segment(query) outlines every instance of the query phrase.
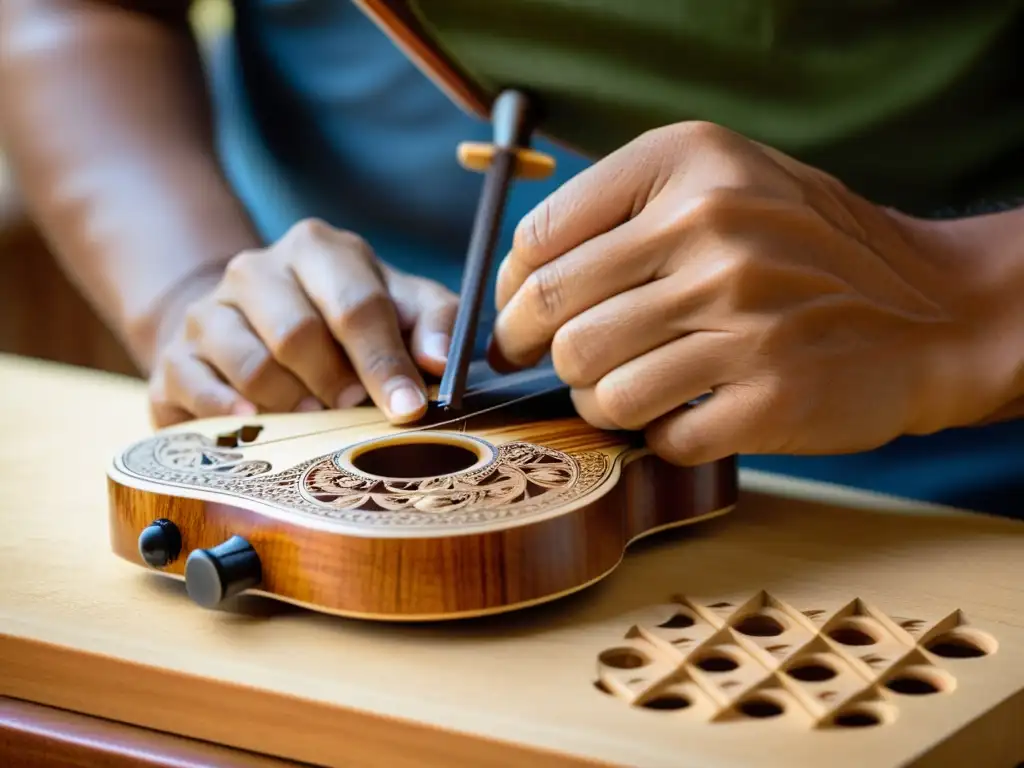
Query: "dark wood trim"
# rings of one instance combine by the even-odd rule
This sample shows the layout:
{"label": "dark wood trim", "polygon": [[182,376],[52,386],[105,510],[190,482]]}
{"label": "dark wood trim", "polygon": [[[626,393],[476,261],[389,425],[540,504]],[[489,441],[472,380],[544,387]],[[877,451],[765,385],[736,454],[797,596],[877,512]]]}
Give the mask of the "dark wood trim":
{"label": "dark wood trim", "polygon": [[112,721],[0,696],[0,764],[20,768],[173,768],[286,768],[305,764],[282,760]]}
{"label": "dark wood trim", "polygon": [[[102,768],[121,768],[126,765],[159,766],[163,768],[237,768],[280,768],[311,765],[391,768],[402,765],[435,765],[441,768],[479,768],[483,766],[528,766],[532,768],[596,768],[607,763],[476,733],[446,729],[393,716],[383,715],[224,681],[38,641],[0,634],[0,683],[11,693],[56,706],[89,709],[92,714],[167,732],[185,733],[208,741],[184,740],[196,744],[214,743],[272,752],[301,762],[254,762],[260,755],[240,750],[238,760],[253,754],[251,762],[101,763]],[[85,767],[97,768],[97,763],[32,763],[20,754],[17,768]],[[295,723],[301,723],[301,734],[296,736]]]}
{"label": "dark wood trim", "polygon": [[497,94],[488,93],[477,83],[431,39],[406,0],[353,0],[366,16],[378,26],[406,56],[454,102],[465,111],[485,120],[489,119],[492,103]]}

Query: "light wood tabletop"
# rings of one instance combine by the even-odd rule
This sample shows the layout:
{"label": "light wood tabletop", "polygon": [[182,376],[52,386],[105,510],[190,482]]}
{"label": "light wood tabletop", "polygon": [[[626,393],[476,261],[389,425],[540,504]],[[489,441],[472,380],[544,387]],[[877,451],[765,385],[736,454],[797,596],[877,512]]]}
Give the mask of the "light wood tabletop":
{"label": "light wood tabletop", "polygon": [[[560,766],[612,764],[635,766],[760,766],[1015,765],[1024,760],[1024,524],[762,474],[744,473],[740,503],[732,515],[637,544],[612,576],[581,593],[536,609],[471,621],[414,625],[379,624],[319,615],[261,598],[244,597],[229,610],[205,611],[188,600],[182,586],[121,561],[110,552],[105,472],[116,451],[149,432],[143,383],[133,379],[13,357],[0,357],[0,695],[10,697],[0,716],[9,734],[17,731],[12,701],[65,710],[73,731],[91,718],[166,734],[179,749],[186,739],[282,759],[319,765]],[[938,689],[936,697],[888,694],[874,703],[878,727],[813,728],[815,708],[792,686],[777,694],[788,707],[782,717],[714,721],[729,697],[697,672],[682,685],[694,706],[667,708],[650,692],[680,668],[683,639],[672,617],[687,612],[697,645],[732,634],[720,624],[750,600],[765,605],[788,624],[783,637],[822,635],[822,653],[849,656],[853,678],[873,664],[855,642],[843,649],[830,621],[875,623],[882,663],[927,668]],[[947,658],[935,640],[954,632],[975,640],[983,658]],[[753,632],[735,641],[753,668],[780,650]],[[243,765],[242,758],[211,757],[158,764]],[[59,731],[62,714],[41,717]]]}

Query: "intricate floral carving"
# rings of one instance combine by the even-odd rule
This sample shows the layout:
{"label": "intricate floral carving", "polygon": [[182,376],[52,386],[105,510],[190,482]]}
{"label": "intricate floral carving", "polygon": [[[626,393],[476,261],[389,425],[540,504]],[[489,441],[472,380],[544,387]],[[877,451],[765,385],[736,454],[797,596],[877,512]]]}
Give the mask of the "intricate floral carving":
{"label": "intricate floral carving", "polygon": [[341,452],[325,455],[271,475],[268,461],[244,460],[244,450],[221,449],[205,436],[193,433],[172,433],[158,436],[132,446],[122,457],[123,468],[140,479],[183,487],[204,488],[273,505],[278,508],[323,519],[339,520],[361,527],[443,528],[451,526],[470,527],[540,514],[554,506],[571,502],[597,487],[612,469],[609,458],[599,450],[572,455],[529,443],[508,443],[494,449],[494,459],[479,468],[449,475],[411,480],[374,478],[340,465]]}
{"label": "intricate floral carving", "polygon": [[[214,441],[203,435],[192,433],[171,433],[154,440],[147,441],[134,446],[125,457],[127,465],[130,457],[160,468],[169,475],[160,479],[187,485],[197,484],[202,485],[219,484],[224,477],[246,478],[270,472],[271,466],[267,461],[245,460],[242,451],[218,447]],[[147,463],[147,454],[152,454]]]}

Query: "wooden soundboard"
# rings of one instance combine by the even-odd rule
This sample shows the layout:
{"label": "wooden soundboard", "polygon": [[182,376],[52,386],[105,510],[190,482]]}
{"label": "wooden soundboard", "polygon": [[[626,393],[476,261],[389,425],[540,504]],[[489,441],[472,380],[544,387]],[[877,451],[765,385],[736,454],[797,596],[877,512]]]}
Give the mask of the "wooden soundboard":
{"label": "wooden soundboard", "polygon": [[1024,525],[763,475],[743,474],[741,500],[732,515],[638,544],[614,574],[593,588],[546,606],[479,620],[416,625],[384,624],[326,616],[262,598],[243,598],[228,610],[201,611],[184,597],[182,584],[139,570],[110,553],[104,472],[111,453],[147,428],[143,384],[128,379],[0,357],[0,646],[0,695],[313,765],[564,766],[959,766],[1013,768],[1024,761]]}

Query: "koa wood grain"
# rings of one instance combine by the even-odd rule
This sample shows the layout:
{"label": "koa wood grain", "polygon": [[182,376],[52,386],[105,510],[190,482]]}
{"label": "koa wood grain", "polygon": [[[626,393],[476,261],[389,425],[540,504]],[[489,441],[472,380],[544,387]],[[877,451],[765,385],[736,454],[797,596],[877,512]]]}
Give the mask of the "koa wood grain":
{"label": "koa wood grain", "polygon": [[165,430],[131,445],[116,455],[108,474],[112,547],[120,557],[185,581],[190,595],[201,605],[213,606],[241,591],[255,592],[320,611],[355,617],[394,620],[432,620],[484,615],[529,606],[578,591],[613,572],[631,541],[660,530],[693,523],[728,512],[736,502],[737,474],[734,458],[696,467],[676,467],[653,456],[632,435],[603,432],[562,411],[561,390],[548,368],[498,380],[477,365],[474,388],[467,393],[467,415],[404,428],[387,425],[373,407],[308,414],[274,414],[247,421],[231,418],[200,420]]}

